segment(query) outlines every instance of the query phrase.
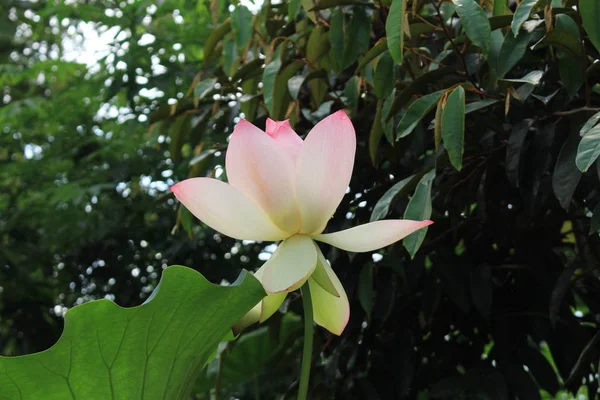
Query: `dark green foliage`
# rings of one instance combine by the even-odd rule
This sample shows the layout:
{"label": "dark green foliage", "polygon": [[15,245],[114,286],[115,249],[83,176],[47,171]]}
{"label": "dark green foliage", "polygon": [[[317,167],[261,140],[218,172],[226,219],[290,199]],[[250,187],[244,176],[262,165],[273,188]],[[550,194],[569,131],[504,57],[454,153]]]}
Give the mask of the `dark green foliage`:
{"label": "dark green foliage", "polygon": [[[59,336],[61,320],[48,310],[110,295],[123,305],[137,304],[155,287],[163,263],[189,265],[215,282],[234,279],[240,269],[257,267],[268,243],[241,243],[216,234],[177,206],[165,188],[173,182],[196,176],[221,176],[228,136],[241,113],[261,128],[267,118],[288,119],[299,134],[305,135],[320,118],[344,108],[356,127],[358,148],[350,190],[327,227],[332,231],[383,218],[431,218],[435,223],[426,232],[373,254],[350,254],[322,247],[350,296],[351,322],[340,338],[318,329],[311,389],[315,399],[434,399],[537,399],[563,391],[596,393],[600,353],[598,326],[600,311],[600,183],[599,143],[600,77],[598,66],[598,3],[592,0],[566,1],[505,1],[320,1],[268,2],[253,14],[218,0],[202,2],[166,0],[156,10],[149,25],[142,22],[152,2],[140,1],[122,5],[123,18],[107,17],[105,2],[93,1],[80,6],[17,3],[0,6],[0,81],[7,95],[0,106],[0,313],[1,352],[6,355],[22,354],[49,347]],[[250,336],[265,348],[254,376],[242,370],[238,382],[225,372],[219,393],[244,398],[293,395],[299,357],[298,332],[285,336],[288,352],[282,351],[280,314]],[[80,19],[131,30],[131,37],[117,37],[111,53],[92,74],[83,64],[46,59],[35,42],[56,45]],[[213,363],[208,378],[198,383],[198,395],[207,396],[219,365]],[[33,33],[25,39],[15,37],[16,24],[29,24]],[[165,93],[159,100],[144,98],[142,90],[156,87]],[[121,108],[120,116],[96,114],[105,104]],[[151,74],[155,57],[167,68],[164,74]],[[145,32],[157,37],[150,46],[137,44]],[[287,310],[298,312],[302,303],[292,295]],[[70,20],[51,30],[51,15]],[[37,23],[23,14],[29,6],[41,17]],[[583,15],[572,7],[578,3],[590,11]],[[227,353],[236,361],[235,343]],[[451,111],[464,109],[464,120]]]}

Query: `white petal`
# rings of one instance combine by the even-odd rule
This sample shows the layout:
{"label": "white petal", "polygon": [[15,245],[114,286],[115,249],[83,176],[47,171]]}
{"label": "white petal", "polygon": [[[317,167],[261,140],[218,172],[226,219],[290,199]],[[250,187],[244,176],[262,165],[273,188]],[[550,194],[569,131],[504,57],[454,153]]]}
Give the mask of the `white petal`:
{"label": "white petal", "polygon": [[308,134],[299,152],[296,164],[296,193],[301,219],[301,233],[313,234],[322,232],[331,216],[332,216],[343,197],[349,184],[352,172],[356,147],[356,139],[354,129],[348,117],[343,111],[339,111],[319,122]]}
{"label": "white petal", "polygon": [[400,240],[414,232],[433,223],[432,221],[427,220],[423,221],[401,220],[382,220],[369,223],[334,233],[314,235],[312,239],[326,243],[343,250],[355,252],[367,252],[382,248]]}
{"label": "white petal", "polygon": [[193,214],[208,226],[225,235],[236,239],[247,240],[276,241],[285,238],[288,234],[279,229],[259,206],[235,188],[219,180],[208,178],[191,178],[183,181],[169,188],[177,198]]}
{"label": "white petal", "polygon": [[[317,324],[323,327],[332,333],[339,336],[343,331],[348,323],[350,312],[350,307],[346,293],[341,283],[336,275],[327,262],[322,266],[339,294],[339,297],[336,297],[326,291],[311,277],[308,281],[312,300],[314,320]],[[321,253],[320,257],[324,257]]]}
{"label": "white petal", "polygon": [[317,255],[315,243],[308,236],[302,235],[295,235],[282,242],[270,259],[265,263],[262,281],[264,289],[269,293],[286,292],[292,291],[300,287],[309,277],[315,269],[317,261]]}

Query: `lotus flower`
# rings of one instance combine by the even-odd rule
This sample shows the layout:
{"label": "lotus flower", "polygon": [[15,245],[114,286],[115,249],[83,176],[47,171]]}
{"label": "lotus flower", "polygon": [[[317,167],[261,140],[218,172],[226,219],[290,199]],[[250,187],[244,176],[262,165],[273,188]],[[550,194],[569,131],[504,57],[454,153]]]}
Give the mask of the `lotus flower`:
{"label": "lotus flower", "polygon": [[226,156],[226,170],[229,184],[210,178],[194,178],[185,180],[171,187],[177,199],[205,224],[227,236],[242,240],[267,241],[282,241],[270,259],[255,273],[268,295],[238,323],[237,328],[241,329],[252,323],[266,320],[280,307],[288,292],[298,289],[308,280],[313,305],[314,321],[336,335],[341,335],[349,319],[349,303],[342,285],[315,242],[323,242],[347,251],[368,252],[387,246],[432,223],[431,221],[383,220],[369,223],[333,233],[322,233],[346,192],[352,175],[356,146],[356,137],[352,123],[343,111],[338,111],[318,123],[303,140],[294,132],[288,121],[278,122],[267,119],[266,133],[245,120],[241,120],[236,126],[230,140]]}

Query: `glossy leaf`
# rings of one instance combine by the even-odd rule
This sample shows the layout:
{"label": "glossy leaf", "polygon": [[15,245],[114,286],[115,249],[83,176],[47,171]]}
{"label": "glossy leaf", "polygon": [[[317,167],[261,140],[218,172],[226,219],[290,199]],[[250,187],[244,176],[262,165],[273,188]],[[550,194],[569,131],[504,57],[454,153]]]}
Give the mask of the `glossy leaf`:
{"label": "glossy leaf", "polygon": [[399,196],[407,195],[409,190],[410,190],[411,184],[415,184],[415,175],[412,175],[395,184],[389,189],[385,193],[377,202],[373,209],[370,219],[371,222],[383,219],[388,215],[391,206],[395,199]]}
{"label": "glossy leaf", "polygon": [[599,112],[595,114],[589,119],[588,119],[581,129],[580,132],[580,136],[584,136],[585,135],[593,128],[597,125],[600,120],[600,112]]}
{"label": "glossy leaf", "polygon": [[414,101],[410,106],[400,121],[397,128],[398,134],[396,139],[402,138],[410,134],[421,120],[430,112],[437,103],[445,91],[441,90],[424,96]]}
{"label": "glossy leaf", "polygon": [[465,93],[463,87],[459,86],[453,90],[447,98],[442,115],[442,127],[441,132],[443,141],[446,149],[449,155],[451,163],[459,172],[462,168],[464,145],[465,115]]}
{"label": "glossy leaf", "polygon": [[392,57],[397,64],[403,64],[404,30],[405,19],[404,16],[406,12],[406,0],[392,0],[392,2],[386,22],[386,32],[388,48]]}
{"label": "glossy leaf", "polygon": [[589,130],[582,138],[579,144],[576,157],[576,164],[580,171],[585,172],[587,171],[600,155],[600,126],[596,126]]}
{"label": "glossy leaf", "polygon": [[231,21],[229,18],[220,25],[212,31],[206,42],[204,46],[204,63],[206,64],[211,58],[218,43],[222,40],[225,35],[231,31]]}
{"label": "glossy leaf", "polygon": [[241,283],[230,287],[213,285],[193,269],[175,266],[165,270],[160,284],[147,302],[135,308],[122,308],[107,300],[99,300],[81,305],[67,312],[63,335],[53,347],[46,351],[22,357],[1,357],[0,396],[9,399],[90,399],[129,398],[185,398],[193,382],[221,339],[229,332],[232,325],[257,303],[265,294],[260,283],[246,272],[241,275]]}
{"label": "glossy leaf", "polygon": [[252,37],[253,30],[252,23],[252,14],[245,5],[239,4],[231,14],[231,26],[233,31],[236,44],[238,49],[244,49],[248,44]]}
{"label": "glossy leaf", "polygon": [[590,0],[581,0],[578,4],[580,9],[580,13],[585,31],[586,31],[590,40],[599,52],[600,50],[600,4],[598,1]]}
{"label": "glossy leaf", "polygon": [[533,36],[533,32],[523,32],[516,38],[511,32],[507,32],[498,56],[498,69],[497,74],[498,78],[503,78],[523,57],[530,41]]}
{"label": "glossy leaf", "polygon": [[393,82],[395,82],[395,65],[394,61],[388,52],[384,52],[379,59],[376,66],[374,91],[378,98],[383,99],[387,98],[391,93],[394,88]]}
{"label": "glossy leaf", "polygon": [[454,4],[456,5],[456,13],[460,16],[464,30],[471,41],[481,49],[484,58],[487,58],[491,47],[491,28],[486,14],[476,0],[454,0]]}
{"label": "glossy leaf", "polygon": [[359,73],[364,67],[366,65],[388,49],[387,44],[387,38],[382,38],[360,59],[358,67],[356,69],[355,73]]}
{"label": "glossy leaf", "polygon": [[382,102],[380,99],[377,104],[377,111],[375,117],[369,136],[369,153],[372,162],[375,167],[377,164],[377,154],[379,146],[380,141],[384,133],[382,125],[382,117],[381,119],[382,111]]}
{"label": "glossy leaf", "polygon": [[523,144],[530,129],[533,124],[533,120],[529,119],[526,119],[514,125],[508,141],[506,153],[505,165],[507,177],[512,186],[517,187],[519,186],[520,176],[520,167]]}
{"label": "glossy leaf", "polygon": [[528,20],[534,6],[536,6],[539,0],[524,0],[520,2],[515,11],[511,25],[511,30],[514,36],[518,36],[521,26]]}
{"label": "glossy leaf", "polygon": [[499,102],[500,101],[496,99],[492,99],[488,98],[467,104],[465,108],[465,114],[468,114],[477,111],[495,104]]}
{"label": "glossy leaf", "polygon": [[194,96],[199,100],[203,99],[209,92],[213,90],[216,83],[217,83],[217,79],[215,78],[210,78],[201,81],[197,84],[194,90]]}
{"label": "glossy leaf", "polygon": [[564,30],[554,29],[546,34],[543,38],[531,48],[535,50],[552,45],[553,46],[566,50],[573,56],[577,58],[582,58],[582,48],[579,39],[569,31]]}
{"label": "glossy leaf", "polygon": [[[435,170],[431,170],[422,177],[417,186],[415,191],[408,204],[404,214],[404,219],[417,220],[423,220],[430,219],[432,211],[431,192],[432,187],[435,176]],[[419,249],[429,228],[425,227],[403,239],[403,244],[413,259]]]}
{"label": "glossy leaf", "polygon": [[552,176],[552,185],[553,191],[560,204],[564,209],[568,210],[574,192],[581,178],[581,174],[575,162],[576,158],[577,150],[580,138],[576,133],[570,135],[564,143],[559,153]]}
{"label": "glossy leaf", "polygon": [[544,73],[543,71],[532,71],[527,74],[521,78],[507,79],[502,79],[503,82],[507,82],[522,83],[528,84],[536,86],[540,83]]}
{"label": "glossy leaf", "polygon": [[265,105],[267,109],[271,115],[273,114],[274,102],[273,104],[275,85],[275,81],[281,67],[281,61],[280,56],[281,46],[278,46],[273,55],[273,59],[266,65],[263,71],[263,75],[262,79],[263,85],[263,96]]}
{"label": "glossy leaf", "polygon": [[495,16],[499,16],[507,14],[509,14],[510,10],[507,3],[507,0],[493,0],[493,15]]}

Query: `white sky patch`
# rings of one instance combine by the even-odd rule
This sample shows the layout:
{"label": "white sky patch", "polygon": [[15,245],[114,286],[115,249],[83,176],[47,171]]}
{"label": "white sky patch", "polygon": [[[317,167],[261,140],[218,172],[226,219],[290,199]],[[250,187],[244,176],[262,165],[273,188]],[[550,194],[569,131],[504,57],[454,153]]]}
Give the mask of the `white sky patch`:
{"label": "white sky patch", "polygon": [[80,22],[77,26],[83,37],[83,40],[78,42],[73,38],[68,37],[63,39],[63,61],[74,61],[78,63],[85,64],[90,70],[90,72],[94,72],[98,60],[110,54],[111,50],[110,45],[121,28],[114,26],[100,34],[98,30],[93,23]]}
{"label": "white sky patch", "polygon": [[[240,2],[239,3],[245,6],[253,13],[257,13],[261,8],[264,2],[263,0],[253,0],[255,1],[247,0],[240,0]],[[271,3],[279,3],[275,1],[274,1]]]}

